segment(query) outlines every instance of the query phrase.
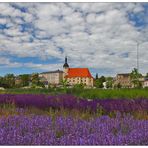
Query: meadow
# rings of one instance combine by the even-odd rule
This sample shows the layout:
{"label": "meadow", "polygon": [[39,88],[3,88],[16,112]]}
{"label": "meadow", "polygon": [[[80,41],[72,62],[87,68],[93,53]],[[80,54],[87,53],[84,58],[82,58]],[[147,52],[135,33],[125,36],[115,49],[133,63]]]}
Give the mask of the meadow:
{"label": "meadow", "polygon": [[86,99],[107,99],[105,98],[112,99],[116,99],[120,98],[129,99],[146,98],[148,98],[148,88],[142,89],[108,89],[91,89],[73,88],[65,88],[67,89],[59,88],[54,88],[44,89],[46,88],[40,89],[25,89],[15,88],[17,89],[12,89],[0,90],[0,94],[45,94],[50,95],[67,94],[72,94],[72,95]]}
{"label": "meadow", "polygon": [[75,89],[72,94],[72,89],[58,91],[58,89],[50,91],[43,89],[37,90],[33,89],[29,90],[5,90],[0,92],[0,145],[148,145],[148,98],[147,89],[115,90],[87,90]]}

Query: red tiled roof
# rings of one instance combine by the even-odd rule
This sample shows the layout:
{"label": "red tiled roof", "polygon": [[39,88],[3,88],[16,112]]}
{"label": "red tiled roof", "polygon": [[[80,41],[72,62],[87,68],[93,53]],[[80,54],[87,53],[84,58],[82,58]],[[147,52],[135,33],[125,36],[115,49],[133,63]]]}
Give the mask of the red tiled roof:
{"label": "red tiled roof", "polygon": [[93,78],[91,74],[92,73],[90,73],[88,68],[69,68],[68,71],[68,76],[67,74],[66,78],[79,77],[86,77]]}

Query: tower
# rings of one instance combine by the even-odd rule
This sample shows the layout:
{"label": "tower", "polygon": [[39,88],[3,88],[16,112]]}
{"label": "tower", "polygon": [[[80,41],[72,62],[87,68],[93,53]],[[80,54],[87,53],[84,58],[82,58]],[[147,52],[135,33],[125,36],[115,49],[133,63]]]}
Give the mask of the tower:
{"label": "tower", "polygon": [[69,74],[68,73],[69,66],[67,62],[67,57],[65,57],[65,62],[63,66],[64,76],[64,77]]}

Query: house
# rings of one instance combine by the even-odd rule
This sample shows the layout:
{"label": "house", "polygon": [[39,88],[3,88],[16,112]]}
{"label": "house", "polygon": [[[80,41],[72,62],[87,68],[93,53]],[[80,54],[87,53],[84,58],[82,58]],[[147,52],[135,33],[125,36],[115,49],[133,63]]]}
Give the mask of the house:
{"label": "house", "polygon": [[83,84],[87,87],[93,87],[94,83],[94,79],[91,74],[88,68],[69,68],[69,66],[67,62],[67,56],[65,59],[65,62],[63,66],[64,73],[63,74],[63,79],[66,79],[68,84],[72,86],[72,85],[79,84]]}
{"label": "house", "polygon": [[148,87],[148,78],[145,78],[144,82],[143,83],[143,88],[144,88]]}
{"label": "house", "polygon": [[132,86],[130,75],[130,73],[123,73],[121,74],[117,74],[114,80],[114,84],[112,85],[116,86],[120,85],[121,87],[126,88],[131,88]]}
{"label": "house", "polygon": [[55,85],[60,85],[62,80],[63,80],[63,71],[57,70],[56,71],[52,71],[40,73],[39,76],[41,81],[47,85],[47,83],[48,81],[48,84]]}
{"label": "house", "polygon": [[22,82],[21,78],[19,77],[21,76],[16,76],[15,79],[15,85],[20,85]]}

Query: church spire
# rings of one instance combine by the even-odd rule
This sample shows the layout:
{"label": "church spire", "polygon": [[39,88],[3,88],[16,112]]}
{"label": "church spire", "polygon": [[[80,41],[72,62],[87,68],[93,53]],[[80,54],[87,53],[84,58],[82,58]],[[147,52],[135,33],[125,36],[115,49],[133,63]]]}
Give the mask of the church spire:
{"label": "church spire", "polygon": [[63,66],[63,68],[69,68],[69,66],[67,62],[67,55],[65,58],[65,62]]}
{"label": "church spire", "polygon": [[65,63],[67,63],[67,55],[65,58]]}

